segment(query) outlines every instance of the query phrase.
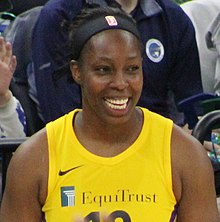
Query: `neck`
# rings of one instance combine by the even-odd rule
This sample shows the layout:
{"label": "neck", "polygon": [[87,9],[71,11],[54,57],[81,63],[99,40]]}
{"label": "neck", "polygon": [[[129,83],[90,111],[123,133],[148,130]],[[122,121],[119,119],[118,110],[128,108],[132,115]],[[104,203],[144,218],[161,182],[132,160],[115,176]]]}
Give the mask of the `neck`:
{"label": "neck", "polygon": [[137,5],[138,1],[139,0],[116,0],[122,7],[124,11],[127,11],[125,12],[129,13],[134,10]]}
{"label": "neck", "polygon": [[101,124],[97,124],[97,121],[93,122],[90,117],[88,121],[88,119],[84,119],[85,117],[82,112],[77,113],[75,117],[74,124],[74,130],[77,137],[81,144],[90,152],[96,155],[106,157],[111,157],[115,156],[124,151],[133,144],[138,137],[141,131],[143,122],[143,115],[140,110],[136,109],[137,110],[134,114],[134,116],[128,125],[124,126],[120,125],[120,127],[113,126],[113,127]]}

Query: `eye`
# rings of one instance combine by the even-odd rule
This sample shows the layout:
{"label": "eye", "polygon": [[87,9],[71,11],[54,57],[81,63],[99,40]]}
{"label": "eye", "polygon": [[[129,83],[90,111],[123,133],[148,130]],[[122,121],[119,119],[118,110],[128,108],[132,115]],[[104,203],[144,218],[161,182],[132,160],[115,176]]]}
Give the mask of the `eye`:
{"label": "eye", "polygon": [[140,69],[141,68],[137,65],[131,65],[133,66],[129,66],[127,70],[129,73],[134,73]]}
{"label": "eye", "polygon": [[95,69],[97,73],[102,74],[107,74],[112,73],[112,71],[111,67],[107,66],[102,66],[98,67]]}

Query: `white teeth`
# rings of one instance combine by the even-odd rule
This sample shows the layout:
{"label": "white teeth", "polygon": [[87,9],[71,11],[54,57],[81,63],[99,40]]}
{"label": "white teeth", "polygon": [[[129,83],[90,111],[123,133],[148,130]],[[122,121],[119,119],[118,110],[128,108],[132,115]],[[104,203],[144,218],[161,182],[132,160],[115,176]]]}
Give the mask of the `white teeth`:
{"label": "white teeth", "polygon": [[117,109],[121,110],[126,108],[128,100],[128,98],[124,99],[105,99],[106,103],[109,107],[113,109]]}
{"label": "white teeth", "polygon": [[106,101],[112,104],[121,105],[126,104],[128,102],[128,98],[124,99],[106,99]]}

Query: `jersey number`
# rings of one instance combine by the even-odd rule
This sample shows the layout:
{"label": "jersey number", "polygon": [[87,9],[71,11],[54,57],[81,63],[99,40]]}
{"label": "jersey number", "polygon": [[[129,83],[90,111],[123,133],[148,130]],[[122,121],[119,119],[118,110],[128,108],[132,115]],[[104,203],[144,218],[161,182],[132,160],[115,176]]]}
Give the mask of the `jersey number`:
{"label": "jersey number", "polygon": [[[131,222],[131,218],[130,217],[126,212],[118,210],[119,211],[115,211],[113,212],[108,216],[109,218],[110,219],[114,221],[116,220],[114,219],[119,219],[119,218],[123,219],[123,222]],[[91,213],[85,217],[86,222],[87,221],[96,222],[100,222],[100,212],[93,212]]]}

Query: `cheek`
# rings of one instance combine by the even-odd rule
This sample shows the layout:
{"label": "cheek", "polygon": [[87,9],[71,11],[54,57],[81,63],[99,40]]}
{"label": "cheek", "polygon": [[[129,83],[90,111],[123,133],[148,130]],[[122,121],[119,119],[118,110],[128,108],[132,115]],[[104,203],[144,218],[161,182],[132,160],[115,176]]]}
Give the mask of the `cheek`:
{"label": "cheek", "polygon": [[83,82],[86,84],[83,84],[83,89],[85,96],[93,99],[94,100],[100,92],[104,89],[104,85],[103,82],[98,81],[93,78],[88,78]]}
{"label": "cheek", "polygon": [[132,79],[132,82],[131,80],[130,84],[135,92],[139,94],[141,94],[141,93],[143,86],[143,77],[141,76],[137,76],[136,78]]}

